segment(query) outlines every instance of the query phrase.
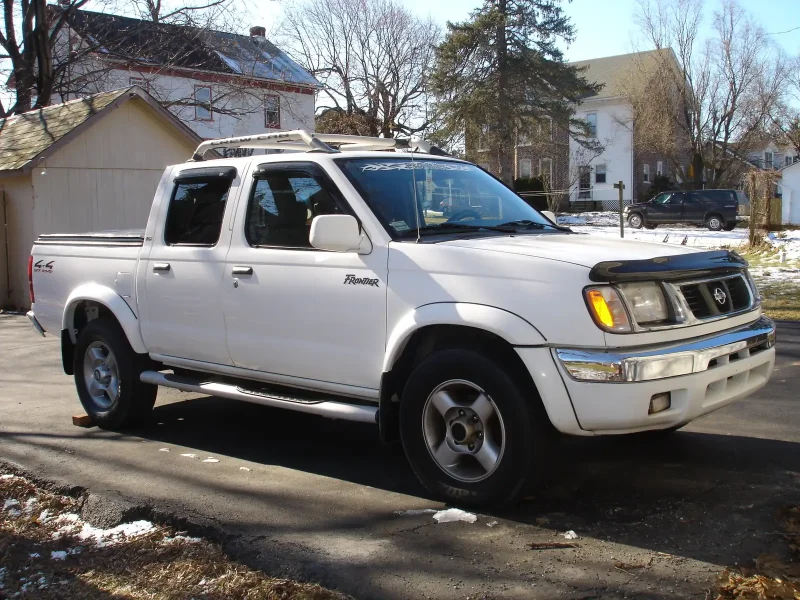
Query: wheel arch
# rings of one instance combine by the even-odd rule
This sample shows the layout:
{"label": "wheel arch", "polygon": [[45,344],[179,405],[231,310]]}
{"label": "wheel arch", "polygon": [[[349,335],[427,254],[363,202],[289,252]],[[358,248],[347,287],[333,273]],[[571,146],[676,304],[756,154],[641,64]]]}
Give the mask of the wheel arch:
{"label": "wheel arch", "polygon": [[66,331],[69,340],[73,346],[77,343],[77,335],[82,326],[93,319],[90,315],[92,309],[97,308],[97,312],[94,318],[103,317],[113,318],[121,327],[134,351],[139,354],[145,354],[147,350],[141,335],[138,318],[125,300],[115,291],[103,285],[92,283],[80,286],[72,292],[66,302],[62,319],[62,330]]}
{"label": "wheel arch", "polygon": [[381,438],[386,442],[396,441],[398,434],[397,410],[405,382],[416,364],[435,351],[447,348],[468,348],[489,354],[508,366],[515,377],[536,390],[533,379],[513,346],[536,346],[546,343],[546,339],[534,325],[513,313],[490,306],[460,303],[438,303],[421,307],[402,318],[389,337],[381,382],[379,420]]}

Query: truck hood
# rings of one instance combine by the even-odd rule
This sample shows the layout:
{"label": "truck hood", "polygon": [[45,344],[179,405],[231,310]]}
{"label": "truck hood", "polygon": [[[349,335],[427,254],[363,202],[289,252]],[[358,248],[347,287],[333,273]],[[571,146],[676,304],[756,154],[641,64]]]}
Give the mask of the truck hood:
{"label": "truck hood", "polygon": [[584,234],[554,234],[548,233],[466,239],[447,241],[440,244],[486,251],[535,257],[579,265],[590,268],[600,262],[608,261],[635,260],[692,253],[699,251],[681,246],[647,242],[591,236]]}

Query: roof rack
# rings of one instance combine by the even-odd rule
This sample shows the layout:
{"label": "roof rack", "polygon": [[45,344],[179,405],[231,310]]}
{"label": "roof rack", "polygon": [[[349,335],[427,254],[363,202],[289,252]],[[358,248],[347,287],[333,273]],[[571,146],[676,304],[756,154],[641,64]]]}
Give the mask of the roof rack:
{"label": "roof rack", "polygon": [[221,148],[237,148],[270,149],[333,153],[346,151],[387,150],[402,150],[447,156],[446,152],[424,140],[416,138],[378,138],[361,136],[313,133],[303,130],[288,131],[219,139],[205,141],[198,146],[192,158],[193,161],[202,161],[205,153],[210,150]]}

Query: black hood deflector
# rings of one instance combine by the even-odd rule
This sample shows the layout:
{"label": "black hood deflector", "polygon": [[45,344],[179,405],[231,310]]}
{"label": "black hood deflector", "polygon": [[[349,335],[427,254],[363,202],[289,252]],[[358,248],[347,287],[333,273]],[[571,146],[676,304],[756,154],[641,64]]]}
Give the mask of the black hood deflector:
{"label": "black hood deflector", "polygon": [[674,255],[643,260],[607,261],[596,264],[591,270],[589,276],[591,281],[609,283],[654,280],[664,281],[722,275],[743,271],[748,265],[747,261],[735,252],[723,250]]}

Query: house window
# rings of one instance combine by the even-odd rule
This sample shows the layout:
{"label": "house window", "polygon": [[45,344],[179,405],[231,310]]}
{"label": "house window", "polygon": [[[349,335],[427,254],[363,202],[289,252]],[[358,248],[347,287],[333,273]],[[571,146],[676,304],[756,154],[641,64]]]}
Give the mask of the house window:
{"label": "house window", "polygon": [[539,163],[539,174],[543,181],[545,181],[550,184],[552,184],[552,160],[549,158],[542,158]]}
{"label": "house window", "polygon": [[208,121],[212,120],[212,92],[210,87],[206,86],[195,86],[194,92],[195,108],[195,120],[201,120]]}
{"label": "house window", "polygon": [[602,164],[595,167],[595,183],[606,183],[606,164]]}
{"label": "house window", "polygon": [[145,90],[145,91],[149,92],[149,82],[142,77],[136,76],[131,76],[129,79],[129,85],[134,86],[138,86]]}
{"label": "house window", "polygon": [[772,168],[773,166],[773,153],[765,150],[764,155],[764,168]]}
{"label": "house window", "polygon": [[531,146],[531,139],[529,133],[525,130],[519,130],[518,139],[518,146]]}
{"label": "house window", "polygon": [[650,165],[646,163],[643,167],[643,182],[648,183],[650,180]]}
{"label": "house window", "polygon": [[553,136],[553,132],[552,121],[551,117],[545,117],[545,119],[539,123],[539,132],[542,139],[552,140]]}
{"label": "house window", "polygon": [[519,162],[519,177],[525,179],[530,178],[532,173],[532,164],[530,159],[521,159]]}
{"label": "house window", "polygon": [[597,136],[597,113],[588,113],[586,120],[588,131],[589,137],[596,138]]}
{"label": "house window", "polygon": [[280,96],[270,95],[265,97],[264,109],[265,121],[265,127],[269,128],[280,129]]}
{"label": "house window", "polygon": [[785,166],[788,166],[792,164],[792,157],[787,155],[786,157],[785,155]]}
{"label": "house window", "polygon": [[657,161],[657,165],[656,174],[658,176],[662,176],[663,174],[663,162],[661,161]]}

